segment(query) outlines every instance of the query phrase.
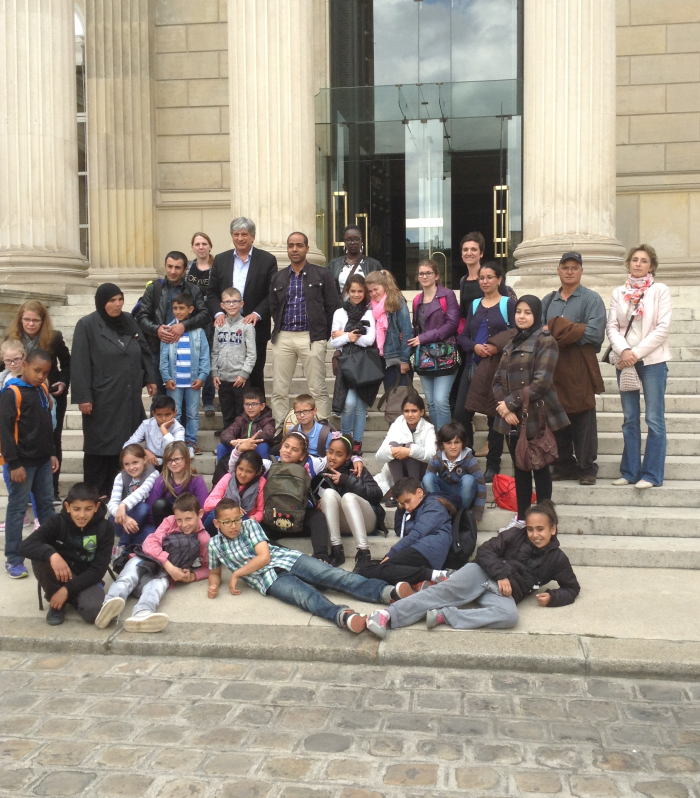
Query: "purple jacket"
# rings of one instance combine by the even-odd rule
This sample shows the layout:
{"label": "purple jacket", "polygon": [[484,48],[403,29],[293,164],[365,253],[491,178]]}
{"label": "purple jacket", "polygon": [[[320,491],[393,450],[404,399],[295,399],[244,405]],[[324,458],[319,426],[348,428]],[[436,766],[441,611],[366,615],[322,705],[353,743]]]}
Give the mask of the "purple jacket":
{"label": "purple jacket", "polygon": [[[460,308],[453,290],[438,286],[436,295],[433,300],[426,308],[427,312],[424,322],[424,332],[419,335],[420,344],[426,344],[444,341],[457,333],[460,316]],[[414,316],[413,320],[414,328],[414,333],[418,334],[418,311],[423,300],[422,294],[418,294],[419,302],[414,304]],[[442,310],[441,296],[446,304],[446,313]]]}

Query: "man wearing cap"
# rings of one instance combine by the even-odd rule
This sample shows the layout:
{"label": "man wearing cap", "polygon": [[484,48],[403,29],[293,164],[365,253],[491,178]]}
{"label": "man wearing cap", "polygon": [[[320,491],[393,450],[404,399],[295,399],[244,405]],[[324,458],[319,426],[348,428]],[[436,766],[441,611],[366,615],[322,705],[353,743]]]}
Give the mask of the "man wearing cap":
{"label": "man wearing cap", "polygon": [[570,425],[555,432],[559,455],[552,468],[552,480],[578,480],[583,485],[595,485],[598,468],[596,461],[598,446],[595,395],[603,392],[604,388],[597,357],[605,337],[606,311],[604,303],[599,294],[581,285],[583,263],[581,253],[571,251],[563,254],[557,270],[562,287],[543,298],[543,316],[548,330],[558,343],[559,356],[554,375],[554,386],[560,401],[570,420]]}

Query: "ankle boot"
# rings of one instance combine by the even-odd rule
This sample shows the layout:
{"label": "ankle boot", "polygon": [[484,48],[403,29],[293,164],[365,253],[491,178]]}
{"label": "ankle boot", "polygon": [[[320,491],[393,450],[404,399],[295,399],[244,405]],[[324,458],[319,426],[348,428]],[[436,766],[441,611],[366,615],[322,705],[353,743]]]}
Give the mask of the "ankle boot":
{"label": "ankle boot", "polygon": [[345,562],[345,555],[343,546],[342,545],[331,546],[331,551],[330,556],[331,564],[337,567],[341,565]]}
{"label": "ankle boot", "polygon": [[356,441],[353,443],[352,456],[361,456],[362,452],[362,441]]}

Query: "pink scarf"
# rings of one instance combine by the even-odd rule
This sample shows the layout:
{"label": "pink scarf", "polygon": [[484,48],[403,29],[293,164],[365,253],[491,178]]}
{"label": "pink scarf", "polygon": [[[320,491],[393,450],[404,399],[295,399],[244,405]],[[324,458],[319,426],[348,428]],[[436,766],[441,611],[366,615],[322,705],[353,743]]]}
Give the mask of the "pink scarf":
{"label": "pink scarf", "polygon": [[645,293],[654,282],[654,275],[649,271],[646,276],[642,278],[634,278],[629,274],[624,287],[624,293],[623,298],[632,305],[631,315],[642,317],[644,310],[644,304],[643,297]]}
{"label": "pink scarf", "polygon": [[383,357],[384,346],[386,338],[386,334],[388,327],[388,318],[385,309],[386,294],[377,302],[371,300],[372,311],[375,322],[376,342],[379,352]]}

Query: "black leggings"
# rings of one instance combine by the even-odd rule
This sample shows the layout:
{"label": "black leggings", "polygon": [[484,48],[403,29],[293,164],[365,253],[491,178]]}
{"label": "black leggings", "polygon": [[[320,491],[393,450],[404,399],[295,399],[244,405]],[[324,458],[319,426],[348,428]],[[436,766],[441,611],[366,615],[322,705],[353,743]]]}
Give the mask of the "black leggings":
{"label": "black leggings", "polygon": [[156,500],[152,505],[151,510],[153,518],[153,523],[157,529],[167,517],[174,515],[173,505],[174,501],[174,496],[171,501],[164,497],[163,497]]}
{"label": "black leggings", "polygon": [[527,509],[531,506],[532,486],[532,479],[534,475],[536,497],[538,502],[552,497],[552,480],[549,465],[537,471],[524,471],[518,468],[515,462],[515,451],[518,439],[517,435],[506,435],[508,446],[513,462],[517,502],[519,520],[524,520]]}
{"label": "black leggings", "polygon": [[409,547],[398,552],[383,564],[376,561],[364,562],[359,562],[354,571],[366,578],[374,578],[382,580],[394,586],[400,581],[404,581],[415,584],[432,578],[433,569],[428,560],[414,548]]}
{"label": "black leggings", "polygon": [[274,542],[283,538],[300,537],[310,537],[314,557],[321,555],[329,556],[329,536],[327,522],[324,514],[316,508],[306,508],[303,527],[301,532],[293,533],[268,524],[261,524],[268,538]]}

